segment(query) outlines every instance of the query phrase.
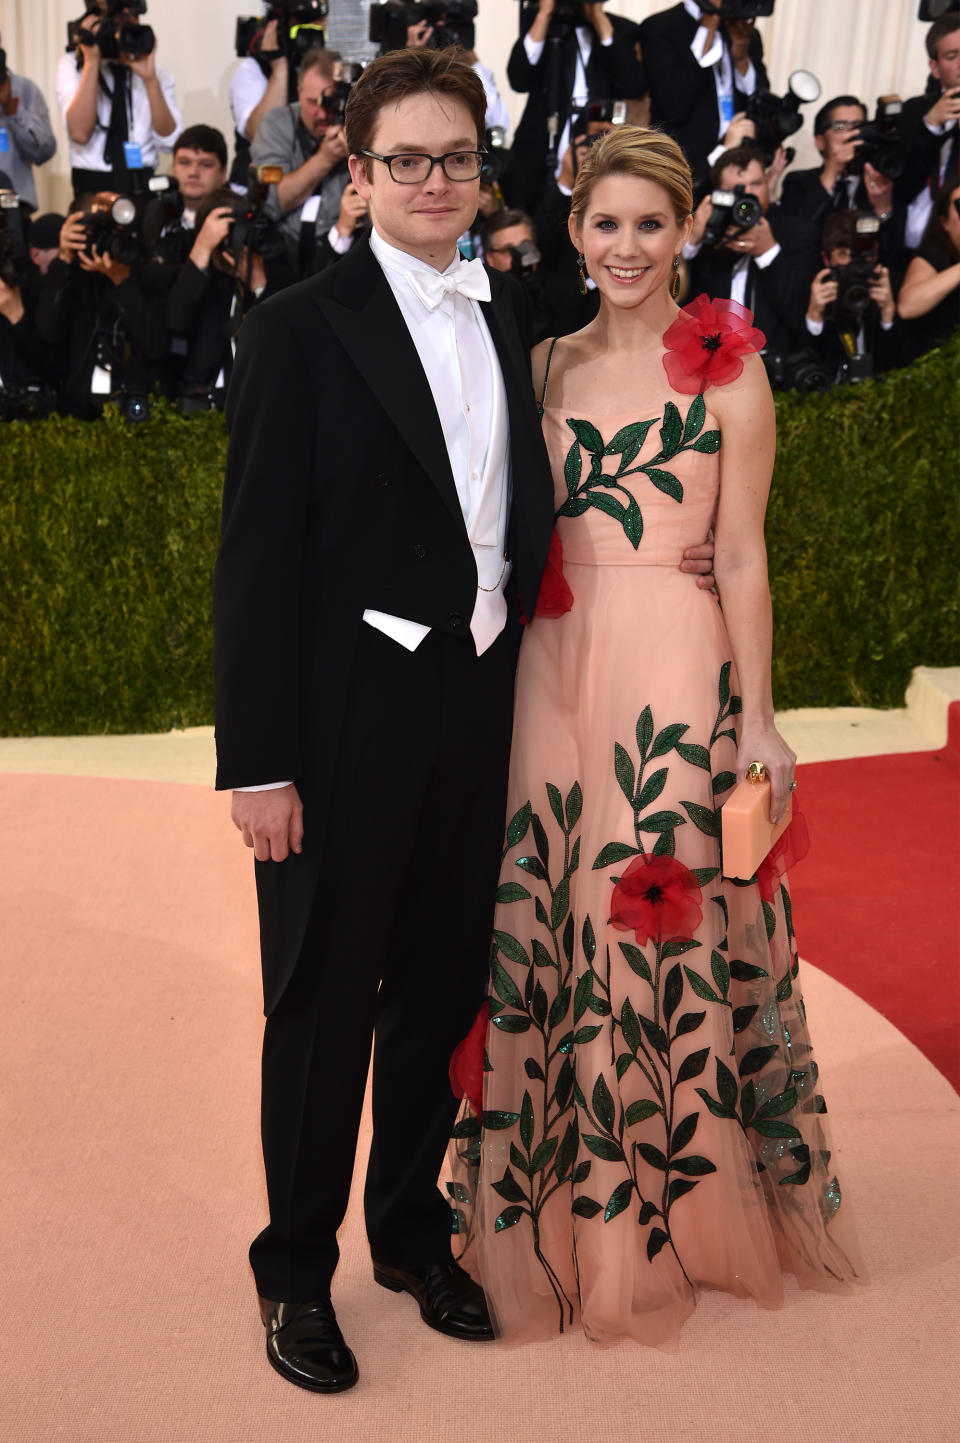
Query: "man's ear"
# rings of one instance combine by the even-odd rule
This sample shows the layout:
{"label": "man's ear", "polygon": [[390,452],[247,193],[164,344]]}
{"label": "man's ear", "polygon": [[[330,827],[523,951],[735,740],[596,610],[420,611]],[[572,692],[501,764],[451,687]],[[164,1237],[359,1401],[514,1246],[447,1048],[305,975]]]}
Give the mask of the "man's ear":
{"label": "man's ear", "polygon": [[370,200],[372,189],[367,174],[367,158],[352,153],[348,159],[349,168],[352,181],[357,191],[363,199]]}
{"label": "man's ear", "polygon": [[938,82],[941,80],[940,71],[938,60],[934,58],[930,58],[928,62],[930,71],[933,76]]}
{"label": "man's ear", "polygon": [[818,134],[813,137],[814,143],[819,153],[825,157],[826,153],[826,134]]}

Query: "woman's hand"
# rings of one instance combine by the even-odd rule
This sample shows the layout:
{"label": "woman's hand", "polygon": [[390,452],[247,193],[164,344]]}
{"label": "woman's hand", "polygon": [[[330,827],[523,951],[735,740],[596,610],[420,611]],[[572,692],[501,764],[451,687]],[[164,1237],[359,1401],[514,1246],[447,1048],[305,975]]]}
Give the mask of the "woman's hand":
{"label": "woman's hand", "polygon": [[737,756],[736,776],[738,781],[743,780],[751,763],[755,761],[762,761],[771,784],[770,795],[770,821],[776,825],[783,817],[790,794],[790,784],[794,778],[796,754],[771,723],[765,725],[743,726]]}

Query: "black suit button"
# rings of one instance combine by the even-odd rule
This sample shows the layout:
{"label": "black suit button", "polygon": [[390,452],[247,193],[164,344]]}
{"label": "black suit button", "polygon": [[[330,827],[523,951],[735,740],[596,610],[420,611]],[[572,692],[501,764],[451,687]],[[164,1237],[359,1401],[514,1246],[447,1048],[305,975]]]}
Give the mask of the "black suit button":
{"label": "black suit button", "polygon": [[427,557],[428,553],[427,547],[420,543],[416,543],[413,547],[414,556],[418,559],[424,559]]}
{"label": "black suit button", "polygon": [[448,623],[453,630],[460,628],[464,623],[463,616],[457,612],[451,612],[448,617]]}
{"label": "black suit button", "polygon": [[384,487],[388,485],[390,480],[389,476],[384,473],[378,473],[375,479],[377,485]]}

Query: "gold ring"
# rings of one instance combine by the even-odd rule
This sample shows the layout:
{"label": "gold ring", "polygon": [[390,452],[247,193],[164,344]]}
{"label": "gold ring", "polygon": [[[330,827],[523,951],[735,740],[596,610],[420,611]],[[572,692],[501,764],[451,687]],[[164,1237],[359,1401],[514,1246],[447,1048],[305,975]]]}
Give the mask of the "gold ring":
{"label": "gold ring", "polygon": [[755,760],[747,767],[746,777],[749,781],[754,783],[762,781],[766,779],[767,773],[765,765],[762,761]]}

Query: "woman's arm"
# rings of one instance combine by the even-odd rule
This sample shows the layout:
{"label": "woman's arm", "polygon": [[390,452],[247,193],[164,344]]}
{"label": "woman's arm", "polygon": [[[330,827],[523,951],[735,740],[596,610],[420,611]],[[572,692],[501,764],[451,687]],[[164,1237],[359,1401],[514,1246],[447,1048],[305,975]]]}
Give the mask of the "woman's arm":
{"label": "woman's arm", "polygon": [[939,272],[922,256],[914,256],[907,269],[897,300],[897,312],[901,319],[911,320],[925,315],[951,294],[960,284],[960,261]]}
{"label": "woman's arm", "polygon": [[797,757],[775,729],[771,682],[772,616],[764,537],[764,520],[776,449],[775,414],[772,394],[759,356],[747,357],[740,379],[713,392],[710,403],[719,420],[722,438],[720,494],[715,534],[715,573],[738,676],[742,707],[736,776],[742,780],[751,761],[762,760],[771,779],[770,818],[776,823],[784,813]]}

